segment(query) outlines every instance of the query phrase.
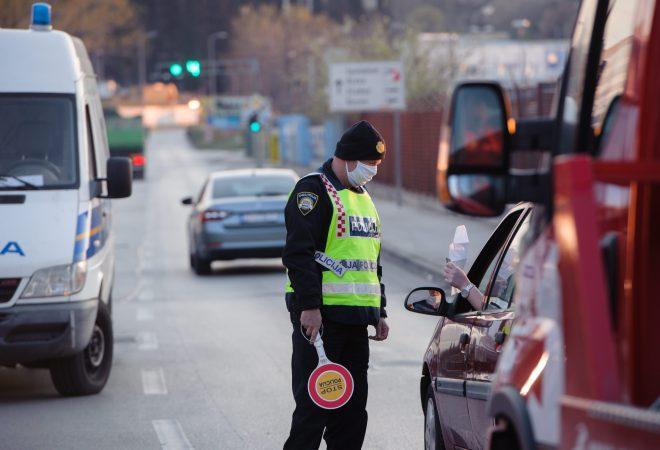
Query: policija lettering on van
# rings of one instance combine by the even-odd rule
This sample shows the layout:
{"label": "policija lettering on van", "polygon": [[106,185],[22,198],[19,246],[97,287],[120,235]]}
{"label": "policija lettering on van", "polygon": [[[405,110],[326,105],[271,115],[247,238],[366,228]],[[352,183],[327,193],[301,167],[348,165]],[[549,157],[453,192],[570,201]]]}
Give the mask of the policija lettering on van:
{"label": "policija lettering on van", "polygon": [[9,254],[13,254],[22,256],[26,256],[24,252],[18,243],[14,241],[9,241],[3,247],[0,243],[0,257]]}
{"label": "policija lettering on van", "polygon": [[351,237],[380,238],[380,229],[378,220],[375,218],[369,217],[349,216],[349,232]]}

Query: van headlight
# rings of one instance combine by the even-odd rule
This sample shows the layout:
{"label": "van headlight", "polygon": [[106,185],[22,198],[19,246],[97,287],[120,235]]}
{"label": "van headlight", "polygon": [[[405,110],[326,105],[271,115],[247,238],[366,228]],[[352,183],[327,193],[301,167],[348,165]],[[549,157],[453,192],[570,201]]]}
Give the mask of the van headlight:
{"label": "van headlight", "polygon": [[72,264],[56,266],[38,270],[32,276],[21,297],[22,298],[35,298],[61,296],[66,296],[74,294],[82,290],[86,280],[87,266],[86,260]]}

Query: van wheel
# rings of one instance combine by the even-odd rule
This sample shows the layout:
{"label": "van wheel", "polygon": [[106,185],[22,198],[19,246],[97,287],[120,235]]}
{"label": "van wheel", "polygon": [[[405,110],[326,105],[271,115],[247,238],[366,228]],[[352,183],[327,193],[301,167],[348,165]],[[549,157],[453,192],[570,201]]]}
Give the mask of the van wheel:
{"label": "van wheel", "polygon": [[103,302],[99,301],[97,316],[90,341],[86,347],[79,353],[70,357],[55,360],[50,367],[51,378],[56,389],[62,396],[79,396],[99,393],[104,387],[110,375],[113,353],[113,334],[111,318],[107,308]]}
{"label": "van wheel", "polygon": [[425,450],[445,450],[445,447],[435,401],[431,385],[427,390],[425,412],[424,443]]}
{"label": "van wheel", "polygon": [[194,253],[190,255],[190,265],[194,272],[198,275],[207,275],[211,273],[211,262],[207,260],[199,257]]}

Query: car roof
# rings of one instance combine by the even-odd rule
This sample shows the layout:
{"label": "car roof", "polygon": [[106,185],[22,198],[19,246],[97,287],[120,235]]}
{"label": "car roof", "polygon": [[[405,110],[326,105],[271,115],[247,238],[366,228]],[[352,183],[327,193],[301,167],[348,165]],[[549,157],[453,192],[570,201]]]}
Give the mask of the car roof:
{"label": "car roof", "polygon": [[239,169],[225,170],[212,172],[209,176],[210,179],[216,179],[230,177],[243,177],[258,176],[281,175],[287,175],[295,178],[299,178],[295,171],[290,169],[274,168],[250,168],[248,169]]}

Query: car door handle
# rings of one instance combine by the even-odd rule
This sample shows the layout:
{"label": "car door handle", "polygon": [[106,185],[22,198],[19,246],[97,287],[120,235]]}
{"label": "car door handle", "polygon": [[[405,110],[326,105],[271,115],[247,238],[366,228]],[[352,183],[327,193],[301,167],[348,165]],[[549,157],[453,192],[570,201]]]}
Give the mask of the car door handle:
{"label": "car door handle", "polygon": [[469,343],[470,339],[470,335],[466,333],[462,333],[459,338],[459,346],[461,353],[465,353],[465,349]]}

